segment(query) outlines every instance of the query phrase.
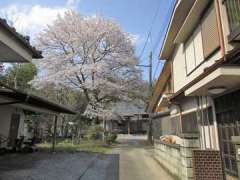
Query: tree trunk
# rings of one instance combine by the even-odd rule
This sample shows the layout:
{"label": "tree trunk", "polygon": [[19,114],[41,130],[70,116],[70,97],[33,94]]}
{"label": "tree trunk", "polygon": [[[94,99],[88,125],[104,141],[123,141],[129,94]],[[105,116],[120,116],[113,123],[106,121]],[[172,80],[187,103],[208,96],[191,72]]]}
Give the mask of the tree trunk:
{"label": "tree trunk", "polygon": [[106,120],[103,120],[103,141],[106,142]]}

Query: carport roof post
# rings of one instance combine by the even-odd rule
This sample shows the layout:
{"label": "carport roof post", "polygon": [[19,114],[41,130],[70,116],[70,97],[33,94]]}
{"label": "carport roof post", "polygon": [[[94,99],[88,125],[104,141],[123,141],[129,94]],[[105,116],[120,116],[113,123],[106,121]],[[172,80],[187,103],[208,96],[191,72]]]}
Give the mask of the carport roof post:
{"label": "carport roof post", "polygon": [[51,151],[54,152],[55,152],[56,141],[56,137],[57,125],[58,115],[54,115],[54,130],[52,138],[52,147]]}

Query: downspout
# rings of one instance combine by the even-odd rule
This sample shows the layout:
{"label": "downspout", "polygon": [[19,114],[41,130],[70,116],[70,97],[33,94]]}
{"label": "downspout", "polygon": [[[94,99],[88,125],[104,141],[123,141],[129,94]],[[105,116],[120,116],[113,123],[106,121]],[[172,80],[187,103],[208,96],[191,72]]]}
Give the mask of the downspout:
{"label": "downspout", "polygon": [[183,122],[182,113],[182,108],[180,104],[177,105],[179,109],[180,121],[180,130],[182,134],[183,132],[183,124],[182,120]]}
{"label": "downspout", "polygon": [[220,8],[220,4],[219,0],[215,0],[215,6],[217,21],[218,31],[220,44],[221,50],[221,56],[224,57],[225,57],[225,47],[224,38],[222,24],[221,15]]}
{"label": "downspout", "polygon": [[183,125],[182,120],[183,122],[182,113],[182,107],[180,103],[175,102],[175,104],[173,101],[173,104],[177,106],[179,110],[179,114],[180,126],[180,133],[183,133],[183,130],[182,123]]}
{"label": "downspout", "polygon": [[201,115],[201,121],[203,133],[203,144],[204,142],[203,146],[204,144],[204,149],[206,149],[207,148],[206,141],[205,124],[204,123],[204,107],[203,102],[204,104],[203,100],[203,96],[199,96],[200,109]]}
{"label": "downspout", "polygon": [[199,134],[200,147],[202,148],[203,142],[203,140],[201,128],[201,118],[200,103],[199,96],[196,96],[195,98],[197,106],[197,123]]}
{"label": "downspout", "polygon": [[210,149],[212,149],[212,144],[211,135],[211,131],[209,117],[208,107],[209,109],[208,102],[208,96],[205,96],[206,108],[206,115],[207,115],[206,119],[207,117],[208,129],[209,141]]}

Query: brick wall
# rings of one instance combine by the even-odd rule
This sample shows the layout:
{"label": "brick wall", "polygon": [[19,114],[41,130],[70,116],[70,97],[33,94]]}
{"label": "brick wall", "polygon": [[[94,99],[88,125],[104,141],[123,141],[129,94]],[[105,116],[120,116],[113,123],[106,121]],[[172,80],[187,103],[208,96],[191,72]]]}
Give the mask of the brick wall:
{"label": "brick wall", "polygon": [[199,180],[223,180],[224,178],[223,168],[221,158],[220,151],[212,150],[193,150],[193,175],[194,179]]}

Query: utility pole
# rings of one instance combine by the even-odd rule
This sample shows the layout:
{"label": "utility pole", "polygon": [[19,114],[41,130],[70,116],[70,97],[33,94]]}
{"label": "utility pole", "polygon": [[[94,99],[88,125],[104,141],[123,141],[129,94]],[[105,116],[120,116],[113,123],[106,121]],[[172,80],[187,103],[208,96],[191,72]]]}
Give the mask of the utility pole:
{"label": "utility pole", "polygon": [[[152,51],[150,51],[149,58],[149,99],[151,98],[152,94],[152,86],[153,88],[152,79]],[[152,137],[152,120],[150,116],[149,121],[149,126],[148,135],[148,139],[149,143],[153,144]]]}
{"label": "utility pole", "polygon": [[149,58],[149,93],[150,97],[152,93],[152,85],[153,87],[152,82],[152,51],[150,51]]}
{"label": "utility pole", "polygon": [[[150,51],[149,58],[149,65],[136,65],[142,67],[149,68],[149,99],[151,98],[152,94],[152,89],[153,85],[152,80],[152,60],[153,54],[152,56],[152,51]],[[152,120],[150,116],[149,118],[149,127],[147,135],[148,137],[148,141],[152,144],[153,144],[152,133],[153,135],[152,128]]]}
{"label": "utility pole", "polygon": [[139,67],[149,68],[149,96],[153,95],[152,94],[152,85],[153,87],[152,80],[152,58],[153,54],[152,56],[152,51],[150,51],[149,58],[149,65],[136,65]]}

